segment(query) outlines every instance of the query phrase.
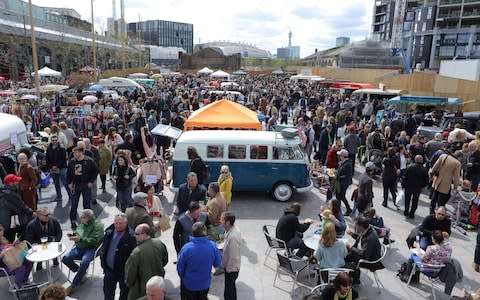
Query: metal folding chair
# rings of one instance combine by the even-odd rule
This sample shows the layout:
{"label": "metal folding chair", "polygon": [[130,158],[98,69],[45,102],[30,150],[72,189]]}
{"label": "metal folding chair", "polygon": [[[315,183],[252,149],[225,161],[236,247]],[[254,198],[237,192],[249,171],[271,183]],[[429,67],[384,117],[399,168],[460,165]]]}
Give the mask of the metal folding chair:
{"label": "metal folding chair", "polygon": [[[99,252],[102,247],[103,243],[102,243],[96,248],[93,260],[89,263],[89,269],[91,265],[92,267],[92,276],[94,276],[95,272],[95,261],[98,256],[99,256]],[[70,277],[71,271],[69,267],[68,269],[68,273],[67,277],[68,281],[70,281]],[[80,264],[81,262],[81,260],[74,260],[76,263]],[[86,276],[88,273],[88,268],[87,271]]]}
{"label": "metal folding chair", "polygon": [[429,264],[423,264],[425,263],[418,264],[414,262],[413,261],[413,266],[408,280],[407,285],[410,285],[411,280],[416,271],[418,271],[430,280],[431,286],[431,291],[433,299],[436,300],[436,298],[434,286],[434,282],[438,281],[439,279],[439,275],[441,271],[445,266],[444,264],[437,265]]}
{"label": "metal folding chair", "polygon": [[306,285],[298,282],[298,277],[299,273],[307,268],[309,264],[307,260],[300,259],[296,257],[292,257],[282,251],[277,251],[278,263],[275,278],[273,284],[275,286],[276,281],[280,273],[286,274],[293,279],[293,284],[290,293],[293,298],[293,292],[296,285],[311,288]]}
{"label": "metal folding chair", "polygon": [[[382,261],[385,257],[387,253],[388,247],[387,249],[386,245],[381,244],[382,250],[382,254],[380,258],[376,260],[372,261],[364,260],[365,259],[360,259],[357,264],[356,269],[359,269],[361,264],[363,267],[367,267],[364,265],[373,265],[378,263]],[[380,284],[382,288],[384,288],[383,283],[379,280],[377,272],[377,270],[372,271],[371,269],[372,274],[373,273],[376,284],[378,289],[378,293],[381,293],[381,291]]]}
{"label": "metal folding chair", "polygon": [[272,249],[279,250],[285,249],[287,251],[289,256],[291,254],[286,245],[286,242],[282,240],[276,238],[270,234],[268,228],[273,229],[272,231],[275,231],[276,227],[271,225],[263,225],[262,229],[266,240],[268,245],[267,249],[265,251],[265,255],[264,266],[266,263],[267,259],[270,255]]}

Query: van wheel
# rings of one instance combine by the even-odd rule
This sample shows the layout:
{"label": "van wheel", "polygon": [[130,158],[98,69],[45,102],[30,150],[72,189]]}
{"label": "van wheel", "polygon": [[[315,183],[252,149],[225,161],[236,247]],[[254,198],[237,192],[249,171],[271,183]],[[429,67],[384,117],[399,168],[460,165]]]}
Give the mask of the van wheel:
{"label": "van wheel", "polygon": [[284,182],[280,182],[275,185],[273,189],[273,195],[274,199],[281,202],[285,202],[291,199],[293,195],[293,188],[291,184]]}

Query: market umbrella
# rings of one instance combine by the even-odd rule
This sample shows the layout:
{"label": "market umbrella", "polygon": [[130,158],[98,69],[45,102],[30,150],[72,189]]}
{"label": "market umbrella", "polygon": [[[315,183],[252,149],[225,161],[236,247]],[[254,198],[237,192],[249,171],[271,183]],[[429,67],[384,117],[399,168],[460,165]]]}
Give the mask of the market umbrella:
{"label": "market umbrella", "polygon": [[87,103],[94,103],[98,101],[98,98],[96,96],[90,95],[86,95],[88,96],[83,97],[83,101]]}
{"label": "market umbrella", "polygon": [[21,95],[20,100],[38,100],[38,97],[35,95],[27,94],[22,96]]}
{"label": "market umbrella", "polygon": [[9,89],[7,90],[1,90],[0,93],[1,96],[7,96],[16,95],[17,93],[16,91]]}
{"label": "market umbrella", "polygon": [[[59,92],[65,90],[69,88],[69,86],[63,85],[48,84],[39,87],[40,93],[46,93]],[[29,92],[34,93],[36,92],[36,89],[34,88],[32,89],[30,89]]]}
{"label": "market umbrella", "polygon": [[30,89],[26,88],[20,88],[18,89],[17,90],[17,94],[28,94],[30,91]]}

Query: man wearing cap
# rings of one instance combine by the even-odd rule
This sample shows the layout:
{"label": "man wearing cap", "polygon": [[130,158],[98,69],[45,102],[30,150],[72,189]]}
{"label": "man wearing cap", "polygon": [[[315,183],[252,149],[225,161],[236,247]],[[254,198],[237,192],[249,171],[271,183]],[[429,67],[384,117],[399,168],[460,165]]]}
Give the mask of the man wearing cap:
{"label": "man wearing cap", "polygon": [[13,241],[15,238],[15,229],[11,229],[11,216],[17,214],[19,217],[20,225],[26,224],[27,220],[32,217],[33,211],[28,207],[25,204],[22,200],[18,191],[17,186],[22,178],[17,176],[13,174],[9,174],[4,177],[3,184],[4,185],[0,184],[0,224],[4,227],[5,231],[4,235],[9,241]]}
{"label": "man wearing cap", "polygon": [[[47,237],[49,242],[59,242],[62,238],[62,230],[58,220],[50,216],[50,212],[48,207],[44,206],[45,207],[39,207],[36,211],[37,218],[34,219],[29,222],[26,228],[25,235],[25,239],[32,244],[41,244],[41,237]],[[37,265],[37,270],[42,270],[42,264],[40,261]],[[53,261],[55,266],[59,265],[57,257]]]}
{"label": "man wearing cap", "polygon": [[127,216],[128,224],[131,228],[136,228],[140,224],[144,224],[142,223],[148,224],[151,230],[151,236],[154,237],[156,231],[156,227],[154,226],[152,217],[149,213],[146,208],[148,195],[142,192],[137,192],[139,193],[135,193],[133,197],[134,205],[133,207],[128,207],[125,212]]}
{"label": "man wearing cap", "polygon": [[84,148],[76,146],[73,150],[73,159],[69,160],[67,171],[67,177],[68,187],[70,191],[70,198],[71,202],[70,217],[72,229],[73,231],[77,226],[76,221],[77,215],[77,211],[80,195],[81,194],[83,198],[83,208],[88,210],[91,206],[92,192],[91,190],[93,183],[96,179],[98,174],[98,167],[92,158],[85,156],[84,152]]}
{"label": "man wearing cap", "polygon": [[343,149],[338,152],[338,153],[341,160],[339,164],[339,167],[337,171],[336,178],[340,185],[339,191],[337,191],[336,196],[337,199],[343,202],[347,210],[346,209],[345,215],[351,215],[352,210],[346,197],[346,192],[349,186],[352,182],[353,173],[352,162],[349,158],[349,154],[347,150]]}
{"label": "man wearing cap", "polygon": [[[413,219],[417,208],[420,194],[423,188],[427,186],[429,182],[428,170],[423,166],[423,157],[420,155],[416,155],[414,159],[415,163],[408,166],[406,170],[405,175],[403,178],[402,185],[405,189],[405,201],[404,216],[410,219]],[[412,204],[410,208],[410,200]]]}
{"label": "man wearing cap", "polygon": [[353,173],[354,175],[355,165],[355,159],[358,149],[359,148],[361,144],[361,140],[359,136],[355,133],[356,127],[355,129],[355,125],[351,125],[346,129],[348,129],[348,133],[346,137],[344,139],[344,146],[347,151],[348,151],[350,160],[352,161],[352,167]]}

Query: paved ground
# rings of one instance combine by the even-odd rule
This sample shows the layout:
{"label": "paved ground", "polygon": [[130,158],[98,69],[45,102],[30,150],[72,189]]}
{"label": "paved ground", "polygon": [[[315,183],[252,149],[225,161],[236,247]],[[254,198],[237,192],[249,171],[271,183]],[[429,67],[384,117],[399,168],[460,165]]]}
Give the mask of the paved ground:
{"label": "paved ground", "polygon": [[[273,285],[277,263],[274,253],[265,261],[266,242],[261,230],[262,225],[267,224],[275,225],[278,218],[289,204],[276,202],[263,193],[235,193],[231,209],[236,212],[240,229],[244,240],[242,251],[242,268],[237,283],[238,299],[299,299],[309,290],[302,288],[296,288],[293,298],[289,295],[292,281],[284,275]],[[380,205],[382,195],[381,184],[377,183],[375,187],[375,207],[388,225],[392,228],[392,238],[396,240],[384,261],[386,269],[379,271],[379,277],[385,287],[379,295],[372,274],[362,271],[359,293],[368,299],[431,299],[429,282],[423,279],[416,286],[409,286],[397,279],[395,275],[401,263],[407,260],[408,250],[404,241],[409,232],[428,212],[428,203],[423,195],[415,220],[406,221],[400,211],[389,208],[385,208]],[[465,279],[456,285],[453,295],[462,295],[463,286],[480,287],[480,273],[474,273],[470,265],[473,257],[476,233],[470,232],[466,237],[453,230],[451,241],[454,250],[452,255],[461,261]],[[89,275],[88,280],[72,296],[81,299],[102,299],[102,271],[98,259],[95,262],[94,276]],[[179,298],[179,280],[173,263],[176,259],[172,238],[172,228],[160,237],[168,247],[170,258],[166,270],[168,293],[175,298]],[[302,195],[296,195],[293,200],[303,204],[302,218],[317,218],[319,206],[324,203],[326,197],[315,190]],[[51,184],[42,194],[42,201],[52,209],[54,215],[60,220],[62,227],[66,232],[70,231],[70,224],[68,218],[68,202],[65,198],[62,203],[48,203],[48,199],[54,195],[54,188]],[[117,210],[114,204],[112,187],[108,184],[107,194],[99,195],[100,200],[95,210],[100,219],[108,226]],[[223,276],[213,277],[209,299],[223,299]],[[173,209],[173,195],[167,190],[162,201],[168,213],[171,214]],[[6,289],[7,285],[6,279],[0,279],[0,299],[13,299]],[[61,284],[66,281],[67,268],[57,269],[52,270]],[[449,299],[443,293],[443,284],[435,284],[437,299]],[[45,273],[34,274],[37,281],[45,280]],[[351,194],[351,188],[346,196]],[[65,242],[70,247],[72,243]],[[351,219],[347,219],[351,226]]]}

